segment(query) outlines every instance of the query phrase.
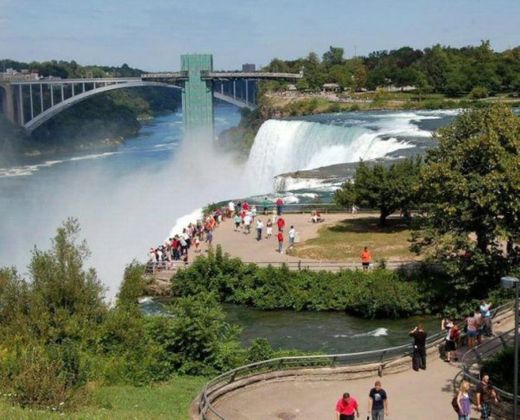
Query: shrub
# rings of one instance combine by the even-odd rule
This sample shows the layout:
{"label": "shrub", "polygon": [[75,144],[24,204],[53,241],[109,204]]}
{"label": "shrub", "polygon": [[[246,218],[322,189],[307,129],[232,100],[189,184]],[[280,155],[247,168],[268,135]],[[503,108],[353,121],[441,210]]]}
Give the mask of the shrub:
{"label": "shrub", "polygon": [[366,318],[407,316],[421,311],[424,306],[416,283],[403,281],[396,272],[380,269],[367,273],[358,270],[354,271],[346,270],[338,273],[306,271],[291,271],[285,266],[278,268],[271,267],[261,268],[252,264],[246,265],[238,259],[223,255],[218,247],[216,253],[209,252],[207,257],[198,258],[191,267],[178,272],[172,279],[172,291],[175,296],[191,296],[203,293],[211,292],[222,302],[250,305],[263,309],[322,310],[343,310]]}

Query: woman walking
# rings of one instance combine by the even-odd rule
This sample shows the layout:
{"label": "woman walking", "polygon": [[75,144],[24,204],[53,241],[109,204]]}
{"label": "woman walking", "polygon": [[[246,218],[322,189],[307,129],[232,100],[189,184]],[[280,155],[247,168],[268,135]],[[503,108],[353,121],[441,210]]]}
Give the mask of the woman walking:
{"label": "woman walking", "polygon": [[471,406],[471,402],[469,394],[470,384],[466,381],[462,381],[459,390],[457,397],[457,404],[459,409],[458,414],[458,420],[470,420]]}

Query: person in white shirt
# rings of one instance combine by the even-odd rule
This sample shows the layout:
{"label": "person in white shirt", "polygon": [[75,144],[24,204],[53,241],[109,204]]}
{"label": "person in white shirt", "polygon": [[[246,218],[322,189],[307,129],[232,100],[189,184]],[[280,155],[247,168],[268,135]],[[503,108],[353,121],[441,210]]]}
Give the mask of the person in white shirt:
{"label": "person in white shirt", "polygon": [[262,235],[263,227],[264,227],[263,222],[259,219],[258,219],[256,224],[257,236],[257,241],[259,241],[262,239]]}
{"label": "person in white shirt", "polygon": [[291,225],[290,229],[288,233],[289,239],[289,248],[293,247],[295,242],[296,232],[294,226]]}
{"label": "person in white shirt", "polygon": [[244,225],[246,232],[244,233],[249,234],[250,232],[252,220],[252,218],[250,214],[248,212],[244,218]]}

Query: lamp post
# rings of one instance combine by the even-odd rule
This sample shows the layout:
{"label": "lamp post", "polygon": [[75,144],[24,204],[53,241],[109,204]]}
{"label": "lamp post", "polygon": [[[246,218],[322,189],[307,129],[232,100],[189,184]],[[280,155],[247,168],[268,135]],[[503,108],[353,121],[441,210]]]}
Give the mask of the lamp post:
{"label": "lamp post", "polygon": [[519,350],[518,329],[518,319],[519,301],[518,303],[519,295],[519,287],[520,281],[517,277],[507,276],[501,278],[501,286],[504,288],[515,288],[515,307],[514,311],[515,321],[514,349],[514,384],[513,407],[513,418],[517,419],[518,408],[517,404],[518,394],[518,364],[519,360],[518,354]]}

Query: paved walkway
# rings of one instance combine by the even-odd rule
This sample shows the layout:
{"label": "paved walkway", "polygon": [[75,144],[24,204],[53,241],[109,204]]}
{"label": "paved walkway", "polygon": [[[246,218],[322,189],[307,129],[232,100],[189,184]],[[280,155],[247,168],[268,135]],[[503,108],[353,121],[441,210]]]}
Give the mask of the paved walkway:
{"label": "paved walkway", "polygon": [[[277,252],[278,246],[276,235],[278,231],[277,226],[273,225],[273,236],[269,239],[265,239],[265,228],[262,240],[256,241],[256,224],[253,223],[250,234],[246,234],[243,228],[235,231],[232,219],[226,219],[215,231],[213,245],[221,245],[222,249],[233,257],[239,257],[243,261],[267,264],[268,263],[298,262],[298,261],[314,263],[326,263],[325,260],[319,261],[288,255],[284,252],[281,254]],[[360,213],[353,217],[350,213],[332,213],[322,214],[325,222],[317,223],[312,223],[310,214],[283,214],[286,224],[284,231],[284,251],[288,245],[288,233],[290,226],[294,225],[299,237],[299,241],[302,242],[318,236],[319,228],[332,225],[346,219],[368,217],[378,217],[372,213]],[[170,270],[163,270],[156,273],[156,279],[168,281],[174,272]],[[207,245],[203,243],[199,252],[190,251],[190,260],[206,253]],[[359,266],[361,269],[360,260],[341,263],[351,268]],[[400,259],[388,261],[390,269],[393,263],[400,264]],[[265,223],[270,216],[259,215],[258,217]],[[359,252],[361,253],[363,244],[359,244]],[[184,264],[179,261],[176,265],[182,266]]]}
{"label": "paved walkway", "polygon": [[[348,381],[318,381],[311,378],[296,378],[290,381],[265,382],[238,390],[218,400],[215,409],[227,419],[238,420],[253,419],[313,420],[334,419],[335,404],[344,392],[348,392],[359,401],[361,419],[366,419],[368,404],[368,393],[376,380],[380,380],[389,397],[389,418],[403,420],[440,420],[457,418],[451,406],[451,400],[453,396],[452,380],[460,369],[456,365],[431,357],[426,370],[417,372],[410,370],[388,376],[367,378]],[[514,327],[511,319],[495,326],[495,333],[504,332]],[[479,418],[479,413],[473,408],[472,418]]]}

